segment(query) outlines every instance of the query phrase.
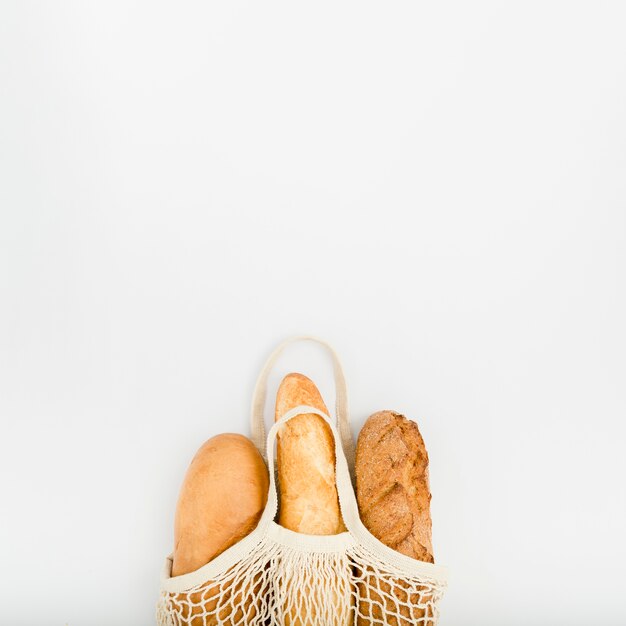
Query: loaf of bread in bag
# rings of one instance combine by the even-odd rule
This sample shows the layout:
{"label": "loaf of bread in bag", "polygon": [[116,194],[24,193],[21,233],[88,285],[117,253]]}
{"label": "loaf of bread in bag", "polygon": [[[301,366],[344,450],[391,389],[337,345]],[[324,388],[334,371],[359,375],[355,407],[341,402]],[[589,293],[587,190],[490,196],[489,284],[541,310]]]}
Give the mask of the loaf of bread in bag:
{"label": "loaf of bread in bag", "polygon": [[[333,535],[346,531],[341,514],[335,480],[335,450],[332,432],[324,419],[315,414],[303,414],[293,418],[282,426],[278,433],[277,466],[280,489],[280,504],[279,524],[293,531],[310,535]],[[316,554],[307,557],[312,561],[295,564],[287,559],[281,568],[283,613],[281,622],[286,626],[316,626],[320,624],[347,626],[354,623],[349,569],[339,560],[333,567],[326,556],[323,569],[315,562]],[[293,373],[284,378],[278,390],[275,415],[277,420],[292,408],[301,405],[308,405],[327,413],[327,408],[315,384],[303,374]]]}
{"label": "loaf of bread in bag", "polygon": [[[428,455],[417,425],[398,413],[391,411],[382,411],[371,415],[358,436],[355,465],[357,498],[361,520],[370,532],[383,543],[395,550],[417,560],[434,563],[431,534],[430,493],[428,474]],[[421,626],[433,626],[435,618],[432,591],[427,585],[414,585],[410,580],[386,576],[383,580],[378,573],[368,574],[367,569],[359,586],[358,626],[382,622],[395,626],[409,626],[418,622]]]}
{"label": "loaf of bread in bag", "polygon": [[172,572],[173,577],[194,571],[207,563],[247,535],[256,527],[266,504],[269,484],[267,467],[260,453],[248,438],[238,434],[220,434],[206,441],[193,458],[184,480],[178,502],[175,521],[175,543]]}
{"label": "loaf of bread in bag", "polygon": [[[285,423],[277,435],[277,466],[281,497],[279,524],[293,531],[313,535],[330,535],[342,532],[345,528],[340,511],[335,478],[335,453],[332,432],[324,419],[315,414],[302,414]],[[291,373],[284,378],[277,393],[275,416],[277,420],[289,410],[300,405],[308,405],[327,413],[327,408],[315,384],[307,377],[298,373]]]}
{"label": "loaf of bread in bag", "polygon": [[432,525],[430,511],[430,494],[428,471],[428,454],[416,423],[393,411],[382,411],[374,414],[367,420],[358,437],[355,462],[357,497],[361,519],[370,532],[383,543],[401,553],[421,561],[434,562],[432,544]]}

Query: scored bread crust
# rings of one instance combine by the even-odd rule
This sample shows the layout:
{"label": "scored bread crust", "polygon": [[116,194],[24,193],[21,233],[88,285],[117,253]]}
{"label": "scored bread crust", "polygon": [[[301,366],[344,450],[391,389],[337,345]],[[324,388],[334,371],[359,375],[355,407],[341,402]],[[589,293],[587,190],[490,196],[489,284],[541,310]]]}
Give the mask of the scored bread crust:
{"label": "scored bread crust", "polygon": [[358,437],[355,466],[357,499],[361,518],[364,524],[375,537],[396,551],[418,560],[434,563],[432,543],[432,524],[430,510],[431,497],[428,472],[428,455],[417,425],[400,414],[393,411],[379,411],[368,418]]}
{"label": "scored bread crust", "polygon": [[[283,425],[278,434],[277,455],[277,466],[281,497],[279,524],[292,531],[314,535],[332,535],[345,531],[340,509],[335,481],[335,453],[332,433],[326,422],[317,414],[304,414],[295,417]],[[308,377],[298,373],[290,373],[283,379],[277,393],[275,416],[276,421],[292,408],[301,405],[307,405],[328,413],[326,406],[317,387]]]}

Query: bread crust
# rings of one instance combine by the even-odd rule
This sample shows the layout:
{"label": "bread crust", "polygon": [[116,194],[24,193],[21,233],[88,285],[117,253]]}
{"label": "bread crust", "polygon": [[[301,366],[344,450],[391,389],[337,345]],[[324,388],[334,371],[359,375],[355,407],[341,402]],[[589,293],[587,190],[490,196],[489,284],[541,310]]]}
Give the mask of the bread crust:
{"label": "bread crust", "polygon": [[363,523],[374,536],[393,549],[415,559],[433,563],[432,528],[430,509],[431,492],[429,487],[428,456],[425,445],[416,423],[393,411],[380,411],[370,416],[359,434],[356,451],[356,487],[359,510]]}

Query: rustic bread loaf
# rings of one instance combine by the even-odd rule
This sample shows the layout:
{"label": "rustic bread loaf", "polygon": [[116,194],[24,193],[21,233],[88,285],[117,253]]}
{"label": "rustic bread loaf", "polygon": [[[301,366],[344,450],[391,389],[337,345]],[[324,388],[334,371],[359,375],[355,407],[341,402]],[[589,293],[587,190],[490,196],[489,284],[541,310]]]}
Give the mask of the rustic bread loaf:
{"label": "rustic bread loaf", "polygon": [[[434,562],[431,536],[430,495],[428,475],[428,455],[416,423],[393,411],[381,411],[370,416],[360,433],[357,443],[355,468],[357,497],[361,519],[370,532],[383,543],[395,550],[410,557],[427,562]],[[412,589],[404,580],[395,580],[390,583],[376,580],[376,575],[368,576],[366,572],[364,583],[360,585],[357,626],[368,626],[373,623],[385,623],[391,626],[408,626],[418,623],[422,626],[434,626],[435,616],[427,601],[431,592],[427,589]],[[399,617],[387,617],[388,614],[399,615]]]}
{"label": "rustic bread loaf", "polygon": [[269,485],[268,472],[262,457],[252,442],[240,434],[220,434],[206,441],[194,457],[186,474],[178,502],[175,521],[175,542],[172,575],[176,576],[191,572],[204,565],[247,535],[256,527],[266,503]]}
{"label": "rustic bread loaf", "polygon": [[[330,535],[339,533],[345,530],[340,511],[335,479],[335,457],[333,436],[327,424],[320,416],[313,414],[303,414],[292,419],[281,428],[277,438],[277,466],[281,497],[279,524],[293,531],[313,535]],[[289,410],[300,405],[308,405],[327,413],[327,408],[315,384],[307,377],[298,373],[291,373],[284,378],[277,393],[275,416],[277,420]]]}
{"label": "rustic bread loaf", "polygon": [[398,413],[391,411],[381,411],[369,417],[359,435],[356,450],[356,478],[357,498],[361,519],[370,532],[382,542],[400,553],[422,561],[434,562],[431,533],[432,525],[430,511],[431,497],[428,474],[428,455],[417,425]]}

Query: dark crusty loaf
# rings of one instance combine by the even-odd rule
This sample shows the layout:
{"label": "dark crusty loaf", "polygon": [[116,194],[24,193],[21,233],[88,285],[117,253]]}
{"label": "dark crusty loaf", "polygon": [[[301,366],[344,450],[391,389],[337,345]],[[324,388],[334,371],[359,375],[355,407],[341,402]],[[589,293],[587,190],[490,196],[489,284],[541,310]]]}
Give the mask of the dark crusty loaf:
{"label": "dark crusty loaf", "polygon": [[356,452],[356,479],[357,497],[361,519],[370,532],[379,540],[398,552],[421,561],[434,562],[431,533],[430,495],[428,472],[428,455],[417,425],[403,416],[393,411],[380,411],[369,417],[359,435]]}

